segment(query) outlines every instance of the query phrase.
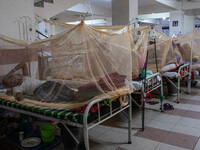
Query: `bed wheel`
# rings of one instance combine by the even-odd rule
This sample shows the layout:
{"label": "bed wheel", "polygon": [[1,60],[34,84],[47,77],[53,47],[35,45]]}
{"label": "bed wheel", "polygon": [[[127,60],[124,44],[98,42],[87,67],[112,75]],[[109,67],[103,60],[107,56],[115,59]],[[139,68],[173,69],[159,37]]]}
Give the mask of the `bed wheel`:
{"label": "bed wheel", "polygon": [[84,142],[80,142],[78,145],[78,150],[86,150]]}
{"label": "bed wheel", "polygon": [[176,102],[179,104],[181,102]]}
{"label": "bed wheel", "polygon": [[132,144],[132,142],[128,142],[128,144]]}

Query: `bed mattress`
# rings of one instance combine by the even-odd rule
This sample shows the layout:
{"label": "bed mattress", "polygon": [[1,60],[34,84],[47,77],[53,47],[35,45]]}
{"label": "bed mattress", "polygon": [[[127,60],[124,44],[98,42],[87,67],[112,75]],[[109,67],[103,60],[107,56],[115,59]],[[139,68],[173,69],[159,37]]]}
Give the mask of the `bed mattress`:
{"label": "bed mattress", "polygon": [[[41,115],[51,117],[58,119],[60,119],[82,124],[83,122],[83,118],[84,114],[82,113],[77,113],[70,111],[72,110],[58,109],[53,109],[41,108],[37,106],[29,106],[15,102],[13,102],[6,100],[2,98],[0,98],[0,105],[2,105],[18,109],[27,111]],[[100,114],[102,116],[108,114],[110,111],[110,107],[109,107],[106,105],[105,105],[100,108],[101,109]],[[97,111],[96,113],[90,113],[88,119],[88,123],[92,122],[97,119],[98,115]],[[113,101],[112,102],[112,108],[115,109],[120,107],[120,103],[118,99],[117,99]]]}

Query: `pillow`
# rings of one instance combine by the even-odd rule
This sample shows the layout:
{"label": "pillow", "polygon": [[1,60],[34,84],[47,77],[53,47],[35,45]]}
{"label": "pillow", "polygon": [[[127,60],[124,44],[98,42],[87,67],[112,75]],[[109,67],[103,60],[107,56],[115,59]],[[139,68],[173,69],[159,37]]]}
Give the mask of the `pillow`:
{"label": "pillow", "polygon": [[177,69],[178,65],[175,63],[171,63],[173,64],[169,64],[165,66],[161,69],[162,72],[166,72],[171,71]]}

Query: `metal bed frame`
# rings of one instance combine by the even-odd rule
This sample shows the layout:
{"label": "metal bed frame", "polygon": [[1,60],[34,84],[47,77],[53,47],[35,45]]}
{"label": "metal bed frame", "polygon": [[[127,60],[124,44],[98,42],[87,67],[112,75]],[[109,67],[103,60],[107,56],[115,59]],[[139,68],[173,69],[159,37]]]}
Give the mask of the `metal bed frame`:
{"label": "metal bed frame", "polygon": [[[131,132],[132,114],[132,105],[131,96],[129,95],[124,95],[124,98],[128,99],[128,103],[129,102],[126,106],[122,107],[122,105],[114,110],[113,111],[112,105],[108,106],[110,107],[110,113],[103,116],[100,116],[100,101],[101,103],[104,99],[102,98],[96,99],[90,102],[86,108],[83,118],[83,124],[71,122],[72,121],[57,119],[55,118],[42,115],[27,111],[18,109],[12,107],[1,105],[0,104],[0,108],[6,109],[12,111],[17,112],[28,115],[44,119],[49,120],[55,121],[57,123],[61,123],[75,141],[78,144],[82,143],[77,138],[67,126],[67,125],[82,128],[83,130],[84,142],[86,150],[89,150],[89,138],[88,133],[89,129],[90,129],[96,126],[113,117],[121,112],[123,112],[128,119],[128,144],[131,144]],[[88,123],[88,116],[90,108],[95,104],[97,104],[98,110],[98,118],[94,121],[90,123]],[[126,109],[129,108],[128,114],[127,114],[123,111]]]}
{"label": "metal bed frame", "polygon": [[184,65],[183,65],[179,67],[178,72],[179,75],[177,79],[178,80],[177,85],[173,83],[173,82],[169,77],[165,77],[177,90],[177,103],[180,103],[180,89],[181,89],[180,85],[181,77],[180,79],[181,75],[183,79],[184,77],[188,76],[188,84],[187,93],[189,94],[191,91],[191,64],[189,63]]}
{"label": "metal bed frame", "polygon": [[142,106],[142,108],[132,97],[132,101],[141,109],[142,109],[142,130],[144,130],[144,125],[145,113],[145,109],[146,95],[155,90],[159,88],[160,88],[160,109],[162,113],[163,111],[163,99],[164,101],[163,92],[163,88],[162,75],[158,72],[156,73],[154,73],[154,74],[147,77],[146,78],[146,84],[144,79],[143,81],[142,79],[142,88],[140,92],[133,92],[136,94],[141,94]]}

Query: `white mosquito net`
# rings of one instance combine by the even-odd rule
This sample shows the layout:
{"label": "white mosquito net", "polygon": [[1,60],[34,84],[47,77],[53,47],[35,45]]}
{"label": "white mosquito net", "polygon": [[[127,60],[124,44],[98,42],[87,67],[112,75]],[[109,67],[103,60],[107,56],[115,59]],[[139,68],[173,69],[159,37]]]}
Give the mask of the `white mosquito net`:
{"label": "white mosquito net", "polygon": [[[125,27],[117,32],[113,33],[108,32],[104,32],[86,25],[83,21],[79,25],[68,27],[66,31],[47,39],[34,42],[30,42],[17,40],[3,36],[0,36],[0,49],[1,63],[0,68],[1,72],[1,76],[5,76],[13,68],[19,63],[25,61],[28,68],[28,75],[31,79],[38,79],[37,81],[33,80],[33,85],[26,84],[28,86],[35,86],[37,88],[30,87],[32,88],[34,98],[30,99],[24,98],[23,103],[54,108],[76,108],[84,105],[97,98],[109,98],[126,94],[132,92],[131,82],[132,80],[132,68],[131,45],[129,27]],[[6,99],[15,100],[13,96],[6,96]],[[10,87],[9,83],[4,82],[5,86]],[[27,93],[28,88],[21,92]],[[23,75],[19,80],[25,80]],[[23,74],[19,70],[17,73]],[[13,77],[17,78],[17,74]]]}

